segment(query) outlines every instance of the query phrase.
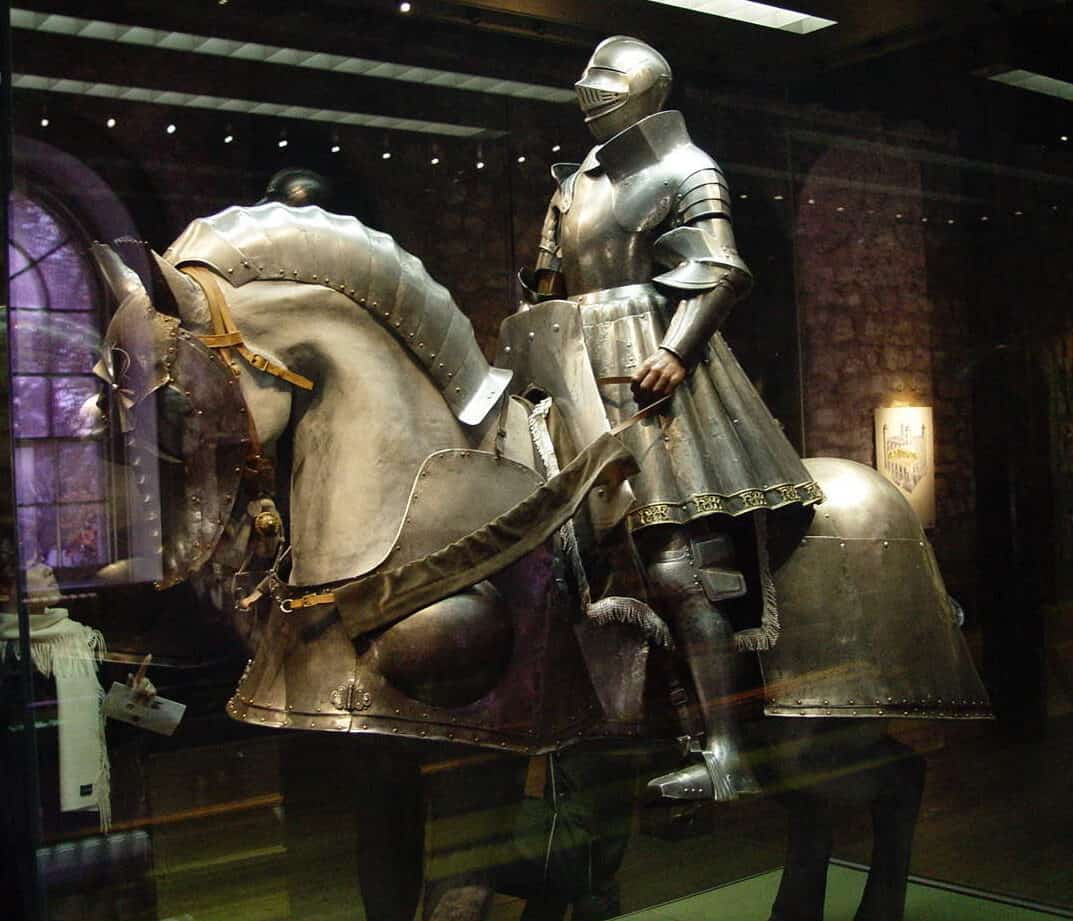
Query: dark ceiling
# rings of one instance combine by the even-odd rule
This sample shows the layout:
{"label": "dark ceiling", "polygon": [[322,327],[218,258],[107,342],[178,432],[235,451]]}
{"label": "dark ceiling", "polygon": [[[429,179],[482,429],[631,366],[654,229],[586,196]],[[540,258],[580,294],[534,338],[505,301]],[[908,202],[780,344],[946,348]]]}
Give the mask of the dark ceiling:
{"label": "dark ceiling", "polygon": [[[190,0],[181,4],[162,4],[155,0],[103,0],[89,7],[83,0],[15,0],[19,8],[378,59],[569,88],[596,40],[611,32],[639,35],[664,50],[684,84],[726,92],[743,92],[792,104],[818,102],[828,107],[877,111],[956,129],[985,122],[992,106],[1020,111],[1011,128],[1018,143],[1049,144],[1073,129],[1072,104],[982,80],[981,73],[1018,67],[1073,81],[1073,4],[1039,0],[793,0],[793,8],[838,21],[836,26],[803,36],[756,27],[643,0],[414,0],[410,14],[400,14],[396,0],[321,0],[297,4],[263,0]],[[503,128],[503,100],[475,92],[439,89],[432,93],[398,82],[200,56],[16,29],[13,34],[14,71],[49,76],[143,85],[194,93],[221,92],[274,101],[481,125],[495,131]]]}

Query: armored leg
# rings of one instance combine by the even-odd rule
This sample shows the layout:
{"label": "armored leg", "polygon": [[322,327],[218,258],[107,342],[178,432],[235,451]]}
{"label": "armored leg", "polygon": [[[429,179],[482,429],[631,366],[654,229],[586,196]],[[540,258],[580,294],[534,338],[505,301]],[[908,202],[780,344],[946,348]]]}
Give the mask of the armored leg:
{"label": "armored leg", "polygon": [[738,731],[728,706],[736,688],[737,654],[734,649],[732,628],[720,611],[719,603],[745,594],[745,578],[734,567],[733,544],[727,535],[717,535],[691,540],[683,529],[664,529],[664,535],[642,535],[643,541],[639,548],[645,561],[651,596],[670,623],[677,644],[686,661],[705,728],[704,745],[695,751],[701,762],[651,780],[649,788],[664,798],[734,800],[740,795],[758,793],[759,788],[741,748]]}

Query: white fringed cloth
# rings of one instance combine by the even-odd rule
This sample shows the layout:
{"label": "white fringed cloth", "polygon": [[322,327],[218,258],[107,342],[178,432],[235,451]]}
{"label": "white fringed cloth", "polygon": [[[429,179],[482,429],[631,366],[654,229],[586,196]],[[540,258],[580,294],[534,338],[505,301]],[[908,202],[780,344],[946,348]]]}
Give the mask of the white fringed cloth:
{"label": "white fringed cloth", "polygon": [[[99,811],[101,831],[107,831],[110,825],[110,772],[102,710],[103,690],[98,679],[98,665],[106,649],[101,632],[69,619],[67,609],[47,608],[44,613],[30,615],[30,646],[33,665],[40,674],[55,681],[58,707],[60,806],[62,811]],[[19,655],[18,620],[15,614],[0,613],[0,659]]]}

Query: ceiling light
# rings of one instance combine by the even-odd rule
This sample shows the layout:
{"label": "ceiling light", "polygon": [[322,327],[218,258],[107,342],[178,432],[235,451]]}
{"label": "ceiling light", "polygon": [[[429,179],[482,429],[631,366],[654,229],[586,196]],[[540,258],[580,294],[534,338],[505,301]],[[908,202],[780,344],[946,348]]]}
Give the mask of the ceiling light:
{"label": "ceiling light", "polygon": [[1066,101],[1073,101],[1073,83],[1067,82],[1030,71],[1018,69],[987,75],[989,79],[1017,88],[1047,95],[1062,99]]}
{"label": "ceiling light", "polygon": [[398,130],[458,137],[497,137],[504,133],[478,127],[345,111],[212,96],[24,74],[13,74],[12,87],[21,89],[84,95],[117,100],[186,107],[292,119],[298,119],[389,130]]}
{"label": "ceiling light", "polygon": [[557,144],[555,144],[551,149],[553,153],[558,153],[561,149],[561,145]]}
{"label": "ceiling light", "polygon": [[114,128],[116,125],[116,119],[113,117],[109,117],[106,122],[106,126],[109,128]]}
{"label": "ceiling light", "polygon": [[286,138],[280,138],[277,143],[278,148],[283,149],[287,147],[289,142]]}
{"label": "ceiling light", "polygon": [[40,120],[40,127],[48,127],[50,124],[50,120],[47,116],[43,116]]}
{"label": "ceiling light", "polygon": [[517,157],[517,163],[520,164],[524,164],[526,161],[526,157],[523,155],[521,155]]}
{"label": "ceiling light", "polygon": [[230,144],[233,142],[234,138],[232,134],[227,134],[222,141],[226,144]]}
{"label": "ceiling light", "polygon": [[1068,142],[1070,138],[1066,135],[1062,135],[1061,137],[1060,135],[1060,141],[1064,142]]}
{"label": "ceiling light", "polygon": [[836,21],[750,0],[652,0],[662,4],[778,30],[804,35],[836,24]]}
{"label": "ceiling light", "polygon": [[166,134],[172,135],[177,131],[175,124],[172,123],[167,125],[166,130]]}
{"label": "ceiling light", "polygon": [[399,12],[403,14],[409,14],[412,10],[412,4],[403,0],[403,2],[399,3]]}
{"label": "ceiling light", "polygon": [[10,11],[11,27],[109,41],[124,44],[158,48],[355,75],[560,103],[576,103],[576,93],[569,89],[395,63],[188,33],[176,32],[15,8]]}
{"label": "ceiling light", "polygon": [[476,163],[476,167],[478,170],[482,170],[485,168],[485,164],[483,160],[478,160]]}
{"label": "ceiling light", "polygon": [[440,158],[436,156],[434,156],[429,160],[430,164],[434,166],[439,164],[440,162]]}
{"label": "ceiling light", "polygon": [[336,154],[340,152],[341,148],[339,144],[333,144],[330,150],[331,153]]}
{"label": "ceiling light", "polygon": [[781,194],[777,194],[773,196],[774,200],[779,201],[780,201],[784,200],[784,196]]}

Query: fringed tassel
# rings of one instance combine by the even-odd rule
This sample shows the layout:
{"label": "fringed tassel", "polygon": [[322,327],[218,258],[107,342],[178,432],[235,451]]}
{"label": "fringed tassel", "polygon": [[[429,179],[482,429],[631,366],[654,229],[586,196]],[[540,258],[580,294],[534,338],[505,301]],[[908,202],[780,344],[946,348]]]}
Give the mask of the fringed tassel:
{"label": "fringed tassel", "polygon": [[770,650],[775,646],[781,631],[778,614],[777,595],[774,581],[770,568],[767,527],[767,510],[760,510],[754,515],[758,565],[763,606],[760,626],[739,631],[734,634],[734,644],[737,651],[756,652]]}
{"label": "fringed tassel", "polygon": [[[622,596],[609,596],[594,602],[578,544],[573,522],[568,520],[559,530],[560,546],[569,563],[579,592],[581,608],[587,620],[602,626],[614,623],[628,624],[638,629],[649,643],[664,648],[673,648],[673,642],[668,626],[646,603],[634,598]],[[553,476],[559,472],[559,466],[546,421],[553,401],[547,397],[534,408],[528,420],[532,440],[547,474]]]}
{"label": "fringed tassel", "polygon": [[[537,404],[528,418],[528,424],[533,442],[548,477],[556,476],[561,471],[547,424],[547,417],[553,404],[550,396]],[[572,520],[568,520],[559,530],[560,545],[569,562],[577,584],[583,610],[588,610],[591,604],[591,593],[577,541],[576,534]]]}
{"label": "fringed tassel", "polygon": [[632,626],[638,629],[647,641],[652,645],[667,649],[673,648],[673,641],[667,624],[645,603],[632,597],[616,596],[609,596],[589,605],[586,611],[587,619],[601,626],[618,623]]}

